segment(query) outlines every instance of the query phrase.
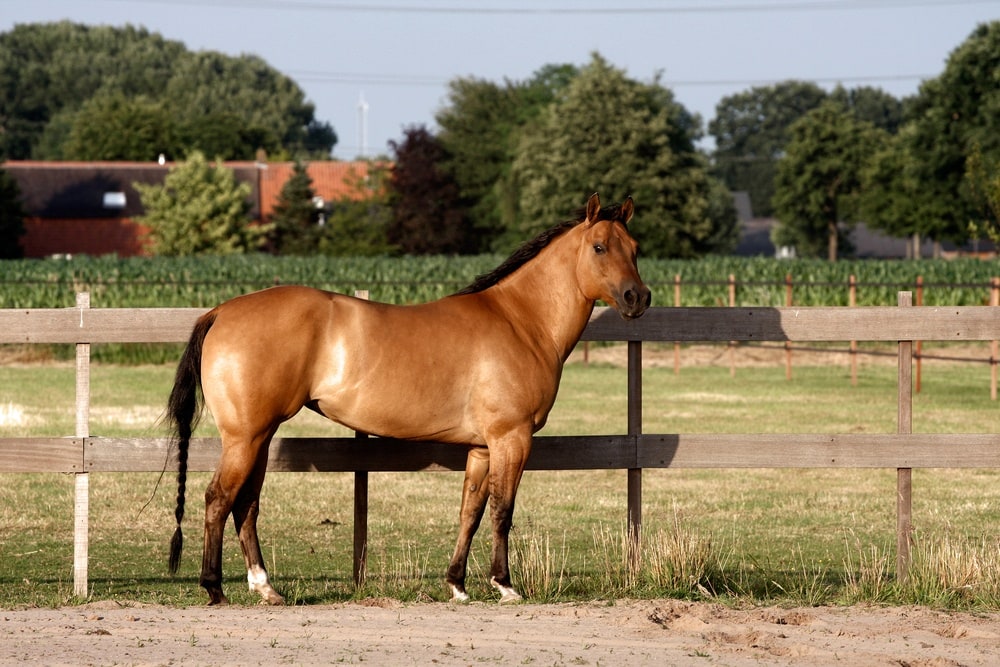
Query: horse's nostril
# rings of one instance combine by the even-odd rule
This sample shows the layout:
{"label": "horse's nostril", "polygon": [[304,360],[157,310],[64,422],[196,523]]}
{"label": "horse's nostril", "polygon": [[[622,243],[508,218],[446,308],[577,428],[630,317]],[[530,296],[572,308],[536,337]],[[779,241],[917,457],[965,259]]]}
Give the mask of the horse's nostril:
{"label": "horse's nostril", "polygon": [[625,291],[624,296],[625,303],[630,307],[635,306],[638,300],[638,296],[635,290],[630,289]]}

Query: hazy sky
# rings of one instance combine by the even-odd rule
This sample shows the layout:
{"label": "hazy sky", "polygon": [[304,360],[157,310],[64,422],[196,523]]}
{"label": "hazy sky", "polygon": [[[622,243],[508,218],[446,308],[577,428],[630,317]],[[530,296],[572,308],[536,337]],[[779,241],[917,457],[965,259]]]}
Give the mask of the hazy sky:
{"label": "hazy sky", "polygon": [[[1000,0],[488,0],[481,2],[450,0],[378,0],[374,2],[309,0],[0,0],[0,31],[9,31],[15,24],[69,20],[80,23],[142,26],[196,50],[213,50],[232,55],[252,52],[297,81],[316,108],[317,119],[331,123],[340,138],[334,152],[337,158],[352,159],[366,146],[368,155],[388,152],[387,141],[401,139],[405,127],[422,124],[434,130],[434,115],[447,101],[447,81],[465,75],[496,81],[528,79],[542,65],[557,63],[586,64],[594,51],[635,79],[649,82],[657,72],[682,105],[709,122],[720,98],[759,85],[793,78],[814,81],[824,87],[872,85],[899,97],[915,93],[921,80],[940,74],[949,53],[965,40],[979,23],[1000,19]],[[364,134],[359,109],[362,97],[368,107]]]}

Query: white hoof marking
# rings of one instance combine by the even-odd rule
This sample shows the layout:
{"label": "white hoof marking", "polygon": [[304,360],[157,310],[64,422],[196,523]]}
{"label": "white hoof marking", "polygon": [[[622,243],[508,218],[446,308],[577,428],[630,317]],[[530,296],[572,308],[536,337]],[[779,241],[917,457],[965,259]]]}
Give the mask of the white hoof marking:
{"label": "white hoof marking", "polygon": [[491,578],[491,585],[501,593],[500,604],[504,603],[521,601],[523,598],[514,588],[501,585],[493,578]]}
{"label": "white hoof marking", "polygon": [[250,592],[256,592],[262,596],[264,602],[273,605],[280,605],[284,604],[284,600],[273,588],[270,584],[268,576],[265,570],[259,567],[248,568],[247,579]]}
{"label": "white hoof marking", "polygon": [[451,602],[463,603],[469,601],[469,595],[464,591],[452,584],[448,586],[450,586],[452,593]]}

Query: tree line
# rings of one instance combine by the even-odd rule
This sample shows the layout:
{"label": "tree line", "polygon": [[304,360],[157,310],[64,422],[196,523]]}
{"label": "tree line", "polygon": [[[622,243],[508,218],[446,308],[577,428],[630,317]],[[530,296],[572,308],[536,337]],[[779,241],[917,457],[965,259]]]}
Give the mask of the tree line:
{"label": "tree line", "polygon": [[[957,242],[998,235],[1000,136],[992,129],[1000,108],[1000,21],[978,26],[950,55],[940,76],[922,82],[917,95],[901,100],[872,87],[827,90],[800,80],[758,87],[721,99],[706,132],[715,141],[712,151],[697,147],[706,136],[702,119],[686,110],[659,78],[637,82],[595,52],[585,65],[545,65],[527,80],[495,82],[466,76],[449,82],[447,104],[435,115],[436,129],[412,125],[394,142],[366,196],[333,203],[329,211],[316,211],[304,161],[328,158],[337,137],[331,126],[317,121],[299,86],[251,55],[233,58],[210,52],[195,53],[140,28],[93,28],[67,23],[19,26],[0,36],[0,158],[155,160],[150,151],[189,158],[180,166],[194,173],[183,187],[142,193],[156,248],[166,254],[267,250],[287,254],[470,254],[503,251],[567,216],[595,190],[608,202],[634,196],[638,205],[634,231],[649,256],[689,258],[730,252],[739,233],[731,192],[748,191],[756,216],[777,218],[773,241],[795,247],[800,256],[835,258],[850,255],[847,232],[859,220],[893,235]],[[177,192],[211,183],[222,200],[232,196],[205,158],[246,159],[260,151],[299,162],[272,218],[247,232],[243,211],[211,224],[204,209],[186,221],[176,219]],[[0,171],[0,200],[10,200],[9,188]],[[0,228],[16,217],[0,209]]]}

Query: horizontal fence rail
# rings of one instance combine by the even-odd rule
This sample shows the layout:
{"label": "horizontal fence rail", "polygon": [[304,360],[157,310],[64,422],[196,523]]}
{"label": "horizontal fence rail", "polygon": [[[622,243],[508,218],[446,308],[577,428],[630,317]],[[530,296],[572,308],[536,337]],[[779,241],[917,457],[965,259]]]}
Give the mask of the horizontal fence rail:
{"label": "horizontal fence rail", "polygon": [[[535,436],[527,470],[586,470],[651,468],[1000,468],[1000,434],[802,434],[666,434],[569,436]],[[275,438],[269,451],[268,472],[365,472],[464,471],[466,448],[447,443],[403,441],[385,438],[372,439],[307,437],[303,438]],[[103,472],[161,472],[172,442],[165,438],[46,438],[0,438],[0,472],[98,473]],[[219,438],[193,438],[189,452],[188,469],[192,472],[213,472],[221,452]]]}
{"label": "horizontal fence rail", "polygon": [[[641,514],[641,471],[645,468],[894,468],[898,469],[900,502],[897,508],[898,575],[905,577],[909,556],[909,470],[913,468],[1000,468],[1000,434],[910,434],[912,392],[910,371],[913,341],[993,341],[1000,337],[1000,308],[993,306],[945,307],[909,307],[909,292],[900,293],[900,307],[653,307],[639,320],[624,321],[610,308],[595,309],[582,341],[629,341],[629,426],[627,435],[535,437],[528,470],[595,469],[628,469],[629,526],[637,548]],[[891,434],[648,434],[642,433],[641,346],[642,341],[755,342],[857,341],[897,341],[899,348],[899,432]],[[77,345],[77,433],[71,437],[0,438],[0,472],[60,472],[77,474],[74,588],[77,595],[87,596],[87,474],[107,472],[159,472],[171,457],[169,438],[94,438],[89,432],[89,345],[107,343],[185,343],[204,308],[90,309],[87,295],[78,295],[78,307],[54,309],[0,309],[0,344],[72,343]],[[356,491],[355,559],[363,558],[367,519],[366,474],[372,472],[465,470],[466,447],[436,443],[414,443],[385,438],[346,438],[277,438],[270,447],[268,470],[278,472],[355,472],[361,492]],[[189,471],[213,471],[220,454],[219,438],[195,438],[189,451]],[[363,578],[364,561],[354,563],[356,579]]]}
{"label": "horizontal fence rail", "polygon": [[[1000,308],[987,306],[945,307],[921,307],[916,311],[887,306],[864,307],[652,307],[639,320],[623,321],[612,308],[596,308],[581,339],[595,341],[767,341],[814,342],[860,340],[877,342],[906,340],[941,341],[988,341],[1000,337]],[[92,343],[187,342],[196,318],[209,310],[204,308],[92,309],[72,307],[58,309],[0,310],[0,343]]]}

